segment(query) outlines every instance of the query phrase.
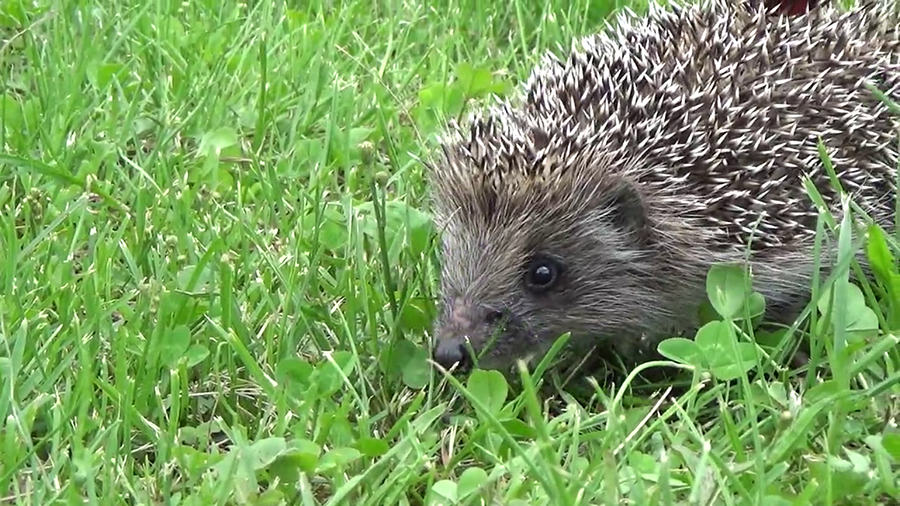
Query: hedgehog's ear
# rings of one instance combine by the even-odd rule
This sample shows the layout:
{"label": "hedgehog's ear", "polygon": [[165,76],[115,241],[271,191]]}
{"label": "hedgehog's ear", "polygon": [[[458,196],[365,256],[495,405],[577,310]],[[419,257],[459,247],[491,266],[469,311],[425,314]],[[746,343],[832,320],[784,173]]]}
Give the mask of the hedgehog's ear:
{"label": "hedgehog's ear", "polygon": [[647,242],[650,237],[650,224],[644,199],[636,186],[631,181],[621,178],[614,182],[608,193],[609,197],[606,203],[612,223],[616,226],[631,234],[634,239],[639,242]]}

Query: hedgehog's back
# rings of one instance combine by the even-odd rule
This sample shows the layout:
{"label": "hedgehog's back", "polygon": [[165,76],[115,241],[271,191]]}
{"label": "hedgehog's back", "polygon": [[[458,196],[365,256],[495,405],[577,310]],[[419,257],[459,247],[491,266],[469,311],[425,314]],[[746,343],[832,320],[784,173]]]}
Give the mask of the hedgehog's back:
{"label": "hedgehog's back", "polygon": [[834,196],[817,152],[817,139],[821,137],[847,191],[856,193],[861,202],[876,214],[893,212],[893,172],[897,158],[896,117],[864,86],[868,81],[900,103],[900,49],[895,11],[888,5],[868,3],[847,13],[827,5],[804,17],[771,17],[739,7],[740,2],[714,0],[690,7],[653,7],[646,17],[621,17],[613,30],[589,38],[563,62],[549,57],[530,77],[520,115],[537,131],[591,132],[602,135],[601,149],[618,153],[614,158],[625,160],[641,155],[646,162],[597,169],[631,171],[659,205],[675,208],[723,231],[725,244],[743,243],[759,221],[753,244],[759,247],[778,245],[814,230],[816,213],[799,179],[808,172],[826,198]]}

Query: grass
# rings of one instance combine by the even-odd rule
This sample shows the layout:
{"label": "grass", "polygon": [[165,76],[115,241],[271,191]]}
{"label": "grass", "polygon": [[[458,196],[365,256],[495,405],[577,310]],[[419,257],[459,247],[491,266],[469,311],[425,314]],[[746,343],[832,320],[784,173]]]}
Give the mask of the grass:
{"label": "grass", "polygon": [[[900,292],[893,239],[879,235],[863,245],[845,222],[837,222],[844,268],[824,285],[836,299],[810,333],[815,359],[832,363],[833,375],[790,382],[735,333],[740,308],[760,309],[742,288],[740,271],[710,273],[711,305],[719,314],[693,345],[670,340],[666,354],[682,367],[697,366],[687,389],[633,398],[627,385],[593,385],[583,397],[555,390],[547,378],[509,386],[501,375],[480,371],[457,382],[429,368],[426,333],[435,315],[437,263],[420,157],[427,157],[443,122],[491,95],[510,93],[545,51],[568,46],[572,37],[596,30],[615,5],[603,1],[489,2],[225,2],[5,0],[0,9],[0,504],[356,504],[766,504],[898,504],[897,337]],[[852,251],[864,247],[878,268],[874,279],[858,288],[847,279]],[[725,360],[711,364],[702,357],[714,351]],[[756,365],[772,374],[747,376]]]}

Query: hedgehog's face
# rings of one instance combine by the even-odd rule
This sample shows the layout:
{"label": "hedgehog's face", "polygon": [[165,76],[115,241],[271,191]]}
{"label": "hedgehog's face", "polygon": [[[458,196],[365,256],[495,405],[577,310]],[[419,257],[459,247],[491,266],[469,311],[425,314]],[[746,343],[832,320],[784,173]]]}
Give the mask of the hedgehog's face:
{"label": "hedgehog's face", "polygon": [[[641,334],[635,323],[641,320],[641,307],[646,307],[651,274],[644,234],[647,228],[643,204],[631,185],[623,182],[610,184],[599,191],[586,191],[588,181],[575,180],[565,187],[556,186],[555,190],[572,191],[567,197],[554,199],[502,201],[504,195],[495,195],[496,201],[486,207],[457,194],[438,192],[435,199],[442,236],[441,314],[435,329],[434,359],[447,369],[457,363],[460,369],[468,369],[476,361],[481,368],[506,370],[518,360],[540,359],[560,335],[571,333],[571,343],[601,343],[603,338],[635,338]],[[469,346],[477,357],[470,356]]]}

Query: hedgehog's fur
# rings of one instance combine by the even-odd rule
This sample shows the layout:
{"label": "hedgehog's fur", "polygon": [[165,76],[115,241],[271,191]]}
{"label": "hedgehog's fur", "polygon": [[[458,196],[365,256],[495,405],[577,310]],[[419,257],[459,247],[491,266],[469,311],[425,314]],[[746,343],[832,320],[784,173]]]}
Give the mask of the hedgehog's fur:
{"label": "hedgehog's fur", "polygon": [[[529,78],[521,101],[500,103],[462,127],[451,128],[429,175],[434,210],[442,232],[442,312],[436,326],[436,359],[448,367],[463,340],[480,352],[493,331],[496,345],[480,357],[480,367],[505,369],[519,358],[540,357],[558,336],[570,331],[575,345],[601,345],[633,359],[639,342],[651,345],[677,332],[694,332],[698,305],[705,299],[705,276],[712,263],[743,259],[750,243],[755,288],[767,297],[767,320],[789,322],[809,298],[812,244],[818,213],[800,181],[807,173],[839,217],[839,209],[816,145],[820,136],[847,192],[873,216],[889,228],[894,204],[894,172],[898,156],[897,118],[863,83],[870,82],[894,100],[900,100],[900,43],[894,6],[866,2],[847,12],[827,5],[800,16],[781,16],[729,0],[704,0],[694,5],[651,6],[647,15],[621,14],[614,29],[586,38],[563,62],[550,54]],[[558,286],[543,295],[530,294],[522,285],[527,263],[536,254],[555,259],[562,265]]]}

